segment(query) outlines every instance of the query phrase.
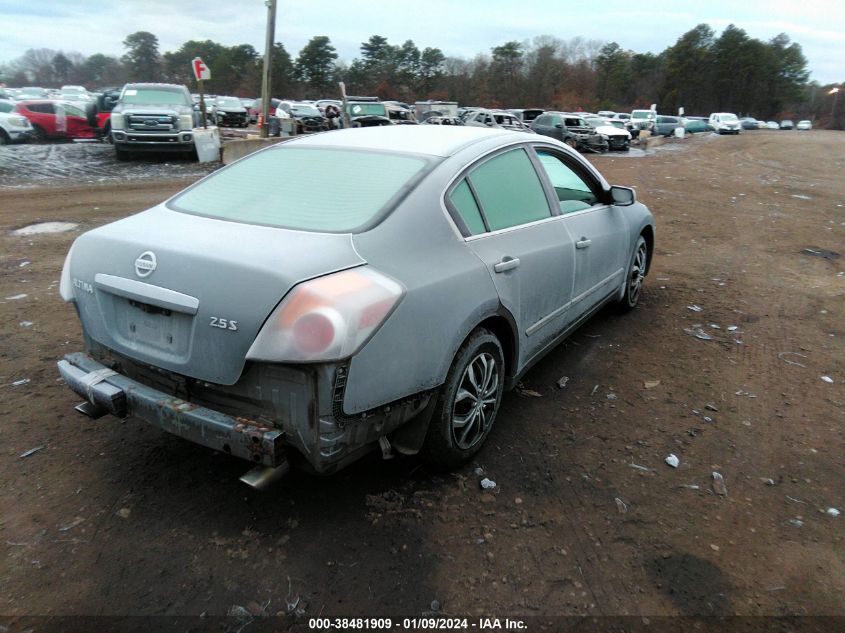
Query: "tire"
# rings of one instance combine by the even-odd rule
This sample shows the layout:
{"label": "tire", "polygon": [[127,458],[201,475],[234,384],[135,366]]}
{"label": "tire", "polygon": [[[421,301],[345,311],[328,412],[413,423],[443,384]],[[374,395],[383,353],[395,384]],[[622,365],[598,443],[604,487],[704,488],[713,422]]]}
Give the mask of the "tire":
{"label": "tire", "polygon": [[[489,434],[501,404],[505,374],[504,354],[499,340],[486,329],[480,328],[473,331],[456,354],[446,379],[437,396],[432,417],[421,453],[425,462],[435,470],[451,470],[467,462],[478,452]],[[478,393],[484,403],[479,407]]]}
{"label": "tire", "polygon": [[569,137],[563,142],[567,145],[574,150],[577,150],[577,146],[578,144],[576,139],[572,137]]}
{"label": "tire", "polygon": [[47,137],[45,130],[39,125],[33,124],[33,141],[39,143],[46,141]]}
{"label": "tire", "polygon": [[639,302],[648,259],[648,252],[646,240],[642,235],[640,235],[633,250],[625,278],[625,287],[623,296],[619,304],[619,308],[621,312],[627,312],[632,310],[637,306]]}
{"label": "tire", "polygon": [[0,145],[6,145],[11,143],[11,140],[7,133],[1,127],[0,130]]}

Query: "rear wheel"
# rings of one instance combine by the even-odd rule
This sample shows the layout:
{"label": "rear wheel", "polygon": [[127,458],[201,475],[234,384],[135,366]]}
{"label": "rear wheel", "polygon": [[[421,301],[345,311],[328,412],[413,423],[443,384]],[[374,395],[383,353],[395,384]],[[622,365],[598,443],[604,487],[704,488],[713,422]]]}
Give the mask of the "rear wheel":
{"label": "rear wheel", "polygon": [[503,391],[505,372],[504,357],[501,345],[497,338],[488,330],[480,328],[472,333],[458,351],[446,379],[438,394],[422,453],[424,459],[433,468],[447,470],[457,467],[469,460],[478,452],[489,434],[499,409]]}
{"label": "rear wheel", "polygon": [[640,235],[635,246],[627,272],[625,283],[625,291],[619,307],[624,312],[632,310],[638,305],[647,266],[648,258],[647,244],[644,237]]}

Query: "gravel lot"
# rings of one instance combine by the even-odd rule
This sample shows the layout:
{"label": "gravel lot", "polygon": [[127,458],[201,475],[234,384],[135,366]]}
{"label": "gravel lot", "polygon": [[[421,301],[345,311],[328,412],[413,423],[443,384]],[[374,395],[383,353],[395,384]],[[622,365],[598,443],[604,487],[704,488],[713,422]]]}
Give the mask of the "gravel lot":
{"label": "gravel lot", "polygon": [[[294,472],[269,491],[255,492],[236,481],[248,465],[160,432],[141,422],[83,418],[72,409],[78,399],[57,380],[56,360],[82,346],[76,314],[58,296],[59,271],[70,243],[80,232],[153,205],[214,167],[158,158],[118,165],[105,144],[10,146],[0,152],[0,426],[4,439],[0,462],[0,611],[13,629],[60,630],[55,621],[24,615],[235,615],[214,625],[254,631],[269,613],[276,630],[306,630],[309,616],[420,616],[427,613],[458,616],[839,616],[830,620],[796,620],[783,629],[766,620],[745,620],[743,630],[839,630],[845,622],[845,529],[828,508],[845,509],[845,260],[803,250],[845,252],[845,134],[754,131],[735,137],[706,137],[676,142],[642,156],[589,156],[611,182],[634,186],[657,217],[657,249],[641,307],[626,317],[603,312],[525,376],[525,391],[507,394],[496,427],[475,463],[449,476],[432,475],[413,458],[383,462],[375,455],[329,479]],[[77,222],[77,230],[17,237],[12,230],[46,221]],[[476,467],[498,483],[493,493],[480,491]],[[714,486],[713,471],[723,475],[727,490]],[[678,469],[663,463],[670,452],[680,459]]]}

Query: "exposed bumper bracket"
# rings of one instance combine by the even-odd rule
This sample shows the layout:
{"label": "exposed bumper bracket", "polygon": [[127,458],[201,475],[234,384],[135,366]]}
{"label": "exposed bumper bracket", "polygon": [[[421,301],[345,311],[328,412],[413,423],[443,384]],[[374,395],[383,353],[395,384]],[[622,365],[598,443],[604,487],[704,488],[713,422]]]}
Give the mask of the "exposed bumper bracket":
{"label": "exposed bumper bracket", "polygon": [[59,372],[72,390],[88,401],[76,409],[93,417],[99,417],[107,412],[119,417],[136,416],[163,430],[204,446],[269,467],[287,467],[283,446],[284,431],[251,420],[237,418],[178,399],[144,385],[111,370],[83,352],[68,355],[58,363]]}

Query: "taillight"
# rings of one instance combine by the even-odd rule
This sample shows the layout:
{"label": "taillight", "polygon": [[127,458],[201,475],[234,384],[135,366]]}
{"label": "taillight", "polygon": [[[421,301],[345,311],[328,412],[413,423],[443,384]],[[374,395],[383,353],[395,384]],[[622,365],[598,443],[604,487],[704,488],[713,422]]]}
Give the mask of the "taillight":
{"label": "taillight", "polygon": [[295,287],[273,312],[259,333],[247,354],[249,360],[280,362],[322,362],[346,358],[357,352],[385,321],[404,293],[403,287],[395,281],[367,267],[359,267],[307,281]]}

